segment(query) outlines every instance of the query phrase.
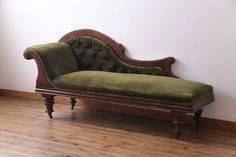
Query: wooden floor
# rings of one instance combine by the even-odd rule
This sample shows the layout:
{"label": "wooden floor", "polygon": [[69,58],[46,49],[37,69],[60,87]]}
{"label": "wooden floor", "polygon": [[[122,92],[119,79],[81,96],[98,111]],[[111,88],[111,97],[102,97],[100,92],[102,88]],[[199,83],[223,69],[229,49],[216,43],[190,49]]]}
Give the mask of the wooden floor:
{"label": "wooden floor", "polygon": [[69,105],[55,105],[54,119],[50,120],[44,111],[44,107],[41,102],[17,98],[0,96],[0,157],[90,157],[236,157],[236,133],[231,131],[219,130],[206,130],[202,129],[198,130],[191,126],[186,126],[182,140],[175,140],[173,136],[173,125],[166,121],[155,120],[109,112],[95,111],[78,108],[71,111]]}

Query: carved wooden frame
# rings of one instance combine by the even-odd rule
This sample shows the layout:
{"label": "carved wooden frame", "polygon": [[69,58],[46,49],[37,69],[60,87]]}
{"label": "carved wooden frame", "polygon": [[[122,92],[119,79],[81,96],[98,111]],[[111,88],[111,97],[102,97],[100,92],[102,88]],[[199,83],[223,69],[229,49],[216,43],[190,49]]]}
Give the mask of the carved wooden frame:
{"label": "carved wooden frame", "polygon": [[[46,74],[44,66],[39,57],[32,49],[26,49],[24,53],[25,59],[33,59],[36,61],[38,69],[38,75],[36,83],[36,92],[40,93],[45,99],[46,110],[50,118],[52,118],[53,107],[54,101],[54,96],[66,96],[71,98],[72,110],[74,107],[76,102],[76,98],[92,99],[97,100],[103,101],[118,105],[136,107],[148,109],[157,110],[171,111],[173,116],[173,120],[175,127],[175,137],[178,139],[181,135],[185,117],[186,113],[195,113],[195,118],[196,124],[199,128],[199,123],[201,118],[202,108],[213,101],[215,100],[213,94],[201,102],[198,102],[198,104],[194,104],[195,107],[193,109],[192,104],[185,104],[162,101],[156,101],[149,99],[137,97],[122,96],[118,95],[110,94],[104,94],[92,92],[77,91],[73,91],[60,89],[54,87],[49,79]],[[172,73],[171,66],[175,61],[174,57],[169,57],[157,60],[146,61],[140,60],[135,60],[125,55],[125,48],[122,44],[118,43],[106,35],[91,29],[80,29],[82,30],[73,31],[67,34],[60,39],[59,42],[65,42],[73,37],[80,36],[87,36],[98,39],[109,45],[120,59],[128,64],[136,66],[149,67],[161,67],[166,73],[168,77],[177,77]]]}

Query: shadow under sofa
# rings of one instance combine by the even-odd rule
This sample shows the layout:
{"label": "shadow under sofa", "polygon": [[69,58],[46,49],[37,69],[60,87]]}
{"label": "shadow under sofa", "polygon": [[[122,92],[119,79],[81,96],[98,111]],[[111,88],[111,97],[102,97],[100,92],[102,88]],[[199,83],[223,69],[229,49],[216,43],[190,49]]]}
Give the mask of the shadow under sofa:
{"label": "shadow under sofa", "polygon": [[157,60],[147,61],[135,60],[130,58],[125,55],[125,48],[120,44],[104,34],[90,29],[84,29],[71,32],[62,37],[58,43],[53,43],[31,46],[25,50],[24,55],[25,59],[35,59],[38,69],[38,77],[36,83],[36,92],[40,93],[45,99],[46,110],[50,118],[52,118],[54,99],[55,96],[66,96],[71,98],[72,109],[74,108],[77,98],[86,99],[90,99],[107,102],[124,106],[128,106],[154,110],[170,111],[173,116],[173,121],[175,128],[175,136],[178,140],[182,132],[185,116],[188,113],[193,113],[197,127],[199,127],[203,107],[214,101],[213,87],[203,83],[185,80],[176,77],[171,70],[171,66],[175,61],[174,57],[169,57]]}

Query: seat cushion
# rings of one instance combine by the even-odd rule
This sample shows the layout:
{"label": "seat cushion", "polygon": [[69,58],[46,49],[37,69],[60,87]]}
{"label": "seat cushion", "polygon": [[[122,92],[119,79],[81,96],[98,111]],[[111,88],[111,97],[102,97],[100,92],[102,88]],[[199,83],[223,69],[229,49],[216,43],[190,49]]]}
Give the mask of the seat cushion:
{"label": "seat cushion", "polygon": [[80,71],[62,75],[56,78],[52,81],[55,87],[62,89],[95,92],[111,94],[116,94],[126,96],[131,96],[158,100],[178,103],[182,103],[187,105],[192,104],[205,98],[211,95],[213,91],[213,87],[205,84],[186,80],[161,76],[146,75],[140,74],[129,74],[108,72],[96,71]]}

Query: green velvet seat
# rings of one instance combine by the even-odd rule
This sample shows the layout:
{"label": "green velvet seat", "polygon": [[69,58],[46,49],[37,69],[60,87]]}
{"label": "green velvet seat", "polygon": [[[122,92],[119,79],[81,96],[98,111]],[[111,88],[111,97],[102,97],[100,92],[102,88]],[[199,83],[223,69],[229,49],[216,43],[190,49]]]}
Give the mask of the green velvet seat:
{"label": "green velvet seat", "polygon": [[116,94],[120,95],[146,98],[170,102],[174,103],[179,103],[183,105],[192,105],[211,95],[214,89],[211,86],[201,83],[174,78],[159,76],[155,76],[136,74],[129,74],[108,72],[96,71],[80,71],[62,75],[56,78],[52,81],[55,87],[63,89],[78,91],[84,91],[97,92],[111,94]]}
{"label": "green velvet seat", "polygon": [[[147,61],[145,60],[135,60],[125,55],[125,48],[122,44],[118,43],[106,35],[96,31],[88,29],[73,31],[62,37],[58,43],[51,43],[33,46],[26,49],[23,56],[27,59],[35,59],[38,69],[38,75],[36,83],[36,91],[45,99],[46,111],[51,119],[52,117],[55,96],[63,96],[70,97],[72,110],[76,103],[76,99],[81,98],[107,102],[118,107],[127,107],[130,109],[134,108],[144,109],[144,112],[151,110],[156,110],[167,111],[172,114],[175,130],[174,130],[176,138],[180,137],[186,113],[194,113],[194,119],[198,128],[199,126],[203,107],[214,101],[213,87],[209,85],[202,83],[180,79],[175,76],[172,72],[171,67],[175,61],[175,57],[169,57]],[[144,44],[141,42],[138,44]]]}

